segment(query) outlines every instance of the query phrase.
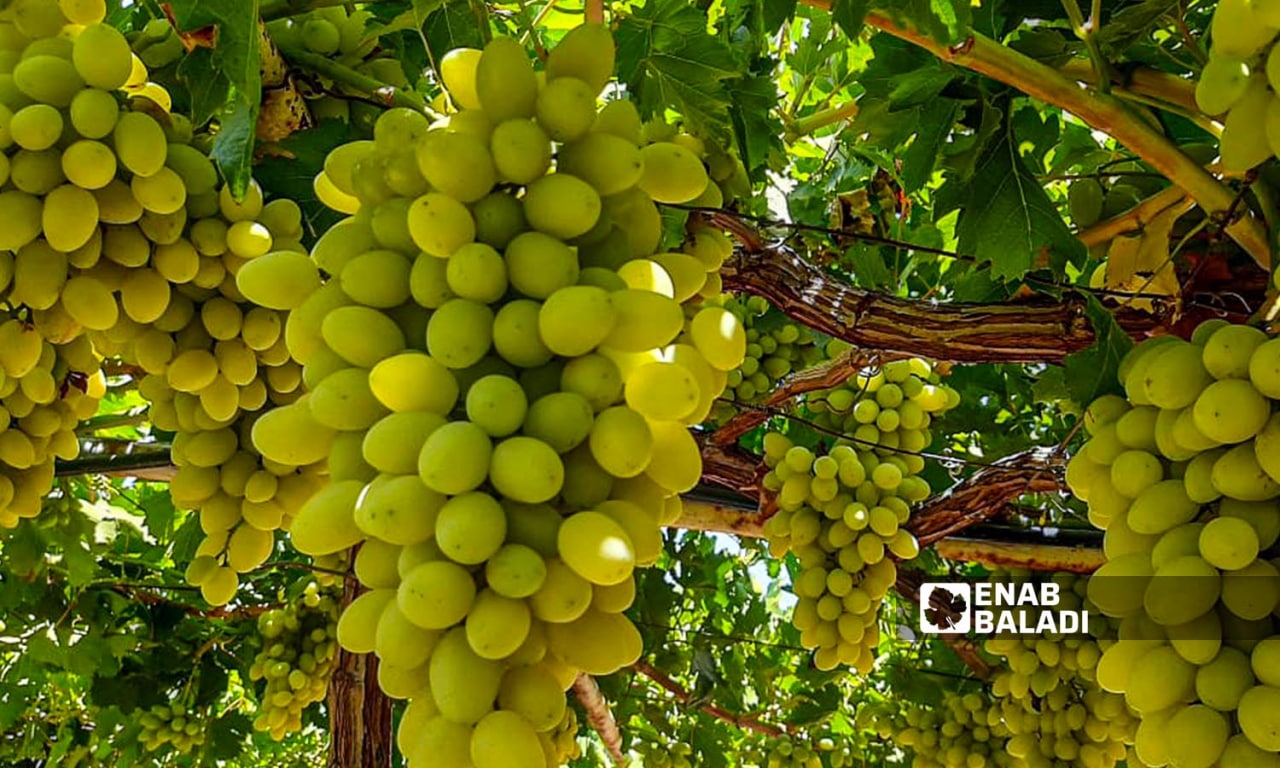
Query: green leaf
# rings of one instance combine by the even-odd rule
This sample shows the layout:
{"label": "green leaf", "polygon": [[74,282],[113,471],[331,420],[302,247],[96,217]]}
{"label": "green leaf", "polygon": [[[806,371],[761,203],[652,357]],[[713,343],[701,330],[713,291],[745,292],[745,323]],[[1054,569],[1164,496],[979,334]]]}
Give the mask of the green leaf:
{"label": "green leaf", "polygon": [[245,103],[257,105],[261,97],[258,0],[172,0],[170,6],[180,31],[190,31],[212,25],[217,27],[216,44],[210,61],[228,81]]}
{"label": "green leaf", "polygon": [[799,0],[765,0],[762,5],[762,23],[766,34],[775,34],[782,25],[792,20],[795,15]]}
{"label": "green leaf", "polygon": [[242,99],[237,99],[232,110],[221,117],[220,124],[221,128],[215,140],[211,156],[219,168],[235,199],[242,199],[252,178],[252,167],[255,133],[259,108],[257,103],[247,103]]}
{"label": "green leaf", "polygon": [[1157,26],[1156,22],[1165,14],[1178,12],[1181,0],[1140,0],[1142,1],[1128,6],[1108,17],[1097,31],[1096,38],[1106,54],[1119,55],[1135,43],[1148,37]]}
{"label": "green leaf", "polygon": [[1113,314],[1092,294],[1085,294],[1085,312],[1095,330],[1096,340],[1092,346],[1068,356],[1064,361],[1066,373],[1066,385],[1074,401],[1083,408],[1102,394],[1122,392],[1118,377],[1119,363],[1133,346],[1133,341],[1118,324]]}
{"label": "green leaf", "polygon": [[1034,267],[1048,263],[1050,254],[1069,259],[1082,252],[1083,247],[1067,227],[1061,216],[1019,154],[1015,138],[1007,129],[991,146],[979,162],[962,204],[957,229],[959,251],[975,256],[979,262],[991,262],[993,277],[1019,278]]}
{"label": "green leaf", "polygon": [[881,248],[874,244],[860,241],[847,249],[845,255],[849,269],[853,274],[858,285],[869,290],[884,291],[892,291],[898,288],[892,272],[888,266]]}
{"label": "green leaf", "polygon": [[176,71],[177,78],[185,84],[191,99],[189,116],[194,126],[202,126],[219,113],[229,97],[231,84],[224,73],[214,64],[214,52],[207,48],[197,48],[181,60]]}
{"label": "green leaf", "polygon": [[707,17],[682,0],[649,0],[623,21],[616,33],[618,76],[636,96],[637,104],[643,116],[659,115],[668,107],[680,112],[690,127],[716,136],[728,134],[731,100],[724,81],[739,77],[738,66],[728,45],[706,33]]}
{"label": "green leaf", "polygon": [[946,44],[954,44],[960,42],[968,35],[972,21],[970,0],[881,0],[875,7],[908,26],[928,35],[938,42]]}
{"label": "green leaf", "polygon": [[954,126],[957,107],[957,103],[950,99],[934,99],[915,110],[918,116],[916,135],[911,144],[903,155],[900,176],[904,193],[910,194],[920,189],[929,181],[937,164],[938,156]]}
{"label": "green leaf", "polygon": [[856,38],[862,30],[870,4],[869,0],[833,0],[831,7],[831,15],[833,20],[846,36],[852,39]]}
{"label": "green leaf", "polygon": [[781,151],[783,144],[780,138],[783,132],[781,121],[776,118],[773,108],[780,100],[772,77],[761,76],[728,81],[727,88],[733,105],[732,118],[745,166],[750,170],[764,165],[772,152]]}

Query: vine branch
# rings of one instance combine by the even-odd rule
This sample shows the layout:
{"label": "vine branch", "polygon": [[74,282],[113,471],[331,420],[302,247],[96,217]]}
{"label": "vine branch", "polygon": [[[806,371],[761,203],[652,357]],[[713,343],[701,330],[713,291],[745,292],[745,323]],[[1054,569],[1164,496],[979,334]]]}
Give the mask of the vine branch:
{"label": "vine branch", "polygon": [[[1069,355],[1093,345],[1096,334],[1085,314],[1085,298],[1074,293],[1056,301],[1038,298],[1028,301],[996,304],[934,303],[869,292],[847,284],[784,246],[769,245],[753,251],[744,247],[723,264],[721,274],[725,289],[762,296],[795,321],[861,348],[960,363],[1060,363]],[[1159,325],[1160,317],[1122,308],[1116,312],[1116,320],[1129,334],[1141,337]]]}
{"label": "vine branch", "polygon": [[574,693],[586,712],[588,721],[600,737],[616,765],[624,766],[626,762],[622,749],[622,736],[608,704],[594,679],[585,673],[579,673],[572,686]]}
{"label": "vine branch", "polygon": [[[699,710],[715,718],[740,728],[775,737],[783,735],[784,731],[779,727],[759,722],[757,714],[746,715],[736,714],[710,703],[704,703],[697,706]],[[673,695],[680,704],[688,704],[693,697],[688,691],[666,674],[641,659],[633,665],[633,669]]]}
{"label": "vine branch", "polygon": [[713,434],[711,441],[719,445],[732,445],[744,434],[767,420],[769,416],[768,408],[780,406],[803,394],[838,386],[862,370],[907,357],[902,354],[887,354],[855,348],[840,353],[837,357],[818,365],[793,373],[761,403],[762,408],[742,411],[730,419]]}

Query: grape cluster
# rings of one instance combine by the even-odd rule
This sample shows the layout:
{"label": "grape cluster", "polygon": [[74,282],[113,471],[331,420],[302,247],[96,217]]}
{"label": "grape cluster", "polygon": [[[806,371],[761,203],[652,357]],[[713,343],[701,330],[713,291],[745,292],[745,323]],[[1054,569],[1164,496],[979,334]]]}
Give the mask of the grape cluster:
{"label": "grape cluster", "polygon": [[[413,88],[398,58],[379,50],[377,36],[370,34],[371,13],[363,8],[348,9],[345,5],[315,9],[306,13],[266,23],[266,30],[272,41],[283,50],[298,49],[328,57],[384,84],[404,89]],[[361,97],[365,96],[343,84],[331,83],[321,77],[321,89],[310,97],[309,108],[316,119],[335,118],[349,121],[363,113],[363,103],[350,101],[342,96]]]}
{"label": "grape cluster", "polygon": [[210,713],[177,701],[167,704],[156,705],[143,712],[138,721],[141,728],[138,738],[139,743],[150,752],[155,752],[169,746],[179,753],[185,754],[204,744],[207,735],[206,728]]}
{"label": "grape cluster", "polygon": [[1280,155],[1280,59],[1275,40],[1280,30],[1280,6],[1272,2],[1258,2],[1250,0],[1223,0],[1216,4],[1211,25],[1211,44],[1208,61],[1202,70],[1195,92],[1196,103],[1206,115],[1223,116],[1223,128],[1220,140],[1220,160],[1223,170],[1237,173],[1247,171],[1274,155]]}
{"label": "grape cluster", "polygon": [[1280,572],[1272,558],[1280,526],[1280,414],[1274,413],[1280,394],[1280,343],[1255,328],[1212,320],[1197,327],[1189,341],[1165,336],[1139,343],[1120,363],[1125,396],[1107,395],[1090,404],[1084,418],[1090,438],[1067,466],[1067,480],[1074,494],[1088,504],[1090,521],[1103,530],[1107,563],[1090,578],[1087,597],[1105,614],[1123,619],[1119,641],[1105,650],[1097,666],[1097,682],[1106,690],[1124,694],[1125,702],[1142,717],[1134,746],[1145,765],[1181,768],[1234,767],[1280,751],[1280,645],[1273,614],[1280,602]]}
{"label": "grape cluster", "polygon": [[1005,743],[1010,733],[1005,724],[1003,710],[984,692],[973,692],[961,695],[953,692],[945,695],[940,706],[916,702],[867,706],[860,710],[857,717],[857,726],[874,732],[912,754],[911,768],[1013,768],[1015,760],[1005,749]]}
{"label": "grape cluster", "polygon": [[301,363],[305,395],[260,415],[251,428],[253,443],[267,461],[298,467],[326,461],[330,480],[294,516],[290,535],[297,550],[321,557],[356,547],[355,575],[369,590],[342,612],[338,642],[352,652],[377,654],[379,684],[389,696],[410,700],[402,749],[413,765],[541,768],[561,761],[566,690],[580,672],[607,675],[641,654],[641,635],[622,613],[635,598],[634,567],[655,563],[663,546],[658,524],[680,514],[678,494],[698,483],[702,461],[688,426],[701,422],[746,350],[745,331],[731,312],[708,306],[687,318],[681,304],[697,299],[715,268],[693,254],[661,252],[662,224],[655,202],[688,202],[707,190],[707,170],[682,135],[642,145],[642,126],[633,104],[616,100],[599,109],[596,97],[612,75],[614,50],[608,29],[587,24],[568,33],[547,59],[545,81],[537,76],[524,47],[508,37],[444,55],[439,64],[454,112],[434,126],[413,110],[392,109],[377,119],[372,140],[343,145],[330,153],[314,187],[325,204],[349,216],[318,240],[311,254],[278,250],[255,258],[237,272],[237,288],[257,305],[289,312],[284,335],[290,354]]}
{"label": "grape cluster", "polygon": [[[0,94],[5,186],[0,191],[0,215],[11,224],[0,238],[8,263],[3,293],[17,314],[0,326],[0,364],[15,387],[3,402],[19,429],[0,439],[0,462],[36,479],[52,474],[52,458],[75,456],[74,422],[93,414],[104,383],[96,373],[101,357],[118,357],[136,368],[139,392],[151,403],[151,422],[160,430],[175,432],[173,456],[179,470],[170,487],[176,505],[199,510],[207,538],[188,574],[210,602],[224,604],[235,594],[237,574],[258,566],[274,550],[274,530],[285,526],[318,484],[318,468],[263,461],[250,447],[251,414],[298,397],[302,383],[302,367],[290,360],[281,310],[248,305],[236,284],[239,269],[269,252],[303,252],[301,210],[289,200],[266,202],[256,184],[238,201],[220,181],[212,161],[195,146],[190,120],[169,111],[169,93],[148,79],[147,69],[121,33],[101,21],[101,3],[16,2],[0,18],[5,33],[0,48],[21,54],[10,71],[11,90]],[[9,507],[31,515],[26,497],[49,489],[42,478]]]}
{"label": "grape cluster", "polygon": [[339,610],[334,596],[323,591],[315,581],[307,584],[299,600],[290,600],[286,606],[263,613],[256,624],[262,645],[250,669],[250,680],[265,681],[266,685],[259,698],[261,709],[253,724],[257,730],[270,732],[273,739],[279,741],[289,732],[300,730],[302,711],[311,704],[324,699],[337,659],[337,625]]}
{"label": "grape cluster", "polygon": [[[954,389],[941,384],[943,369],[919,358],[889,362],[880,368],[863,371],[840,386],[814,393],[805,402],[817,426],[845,436],[842,440],[853,445],[861,452],[873,451],[878,457],[897,460],[904,464],[901,483],[894,481],[892,470],[884,469],[888,489],[913,502],[927,498],[931,491],[922,478],[914,477],[924,468],[924,459],[917,454],[933,442],[930,427],[934,418],[956,407],[961,398]],[[873,473],[876,467],[868,466],[867,473]]]}
{"label": "grape cluster", "polygon": [[692,761],[693,749],[689,744],[681,742],[667,743],[659,743],[651,741],[640,741],[633,747],[640,757],[643,768],[690,768],[694,765]]}
{"label": "grape cluster", "polygon": [[[731,297],[724,299],[721,305],[738,316],[746,328],[747,350],[743,364],[729,373],[727,385],[733,392],[733,399],[746,403],[760,402],[789,373],[809,367],[826,358],[825,351],[811,330],[806,327],[788,322],[769,328],[760,321],[770,313],[770,306],[764,298],[754,296],[741,300]],[[722,418],[732,415],[733,407],[727,403],[719,403],[713,414]]]}
{"label": "grape cluster", "polygon": [[898,571],[890,556],[908,560],[918,555],[919,545],[906,528],[911,504],[928,497],[931,488],[918,474],[924,467],[923,458],[899,450],[920,451],[929,443],[928,419],[959,402],[953,390],[927,381],[935,375],[927,362],[916,359],[889,364],[808,401],[817,418],[841,431],[856,423],[850,440],[840,440],[822,457],[774,431],[764,437],[765,462],[769,469],[762,487],[777,494],[778,510],[764,526],[773,555],[796,554],[801,569],[792,586],[799,599],[792,619],[806,648],[816,649],[815,662],[820,669],[831,669],[842,663],[870,671],[879,637],[877,618],[882,599],[896,581]]}
{"label": "grape cluster", "polygon": [[[1001,610],[1031,613],[1024,623],[1035,627],[1038,610],[1067,611],[1085,610],[1090,613],[1090,634],[998,634],[987,639],[983,649],[1002,660],[1003,666],[992,679],[991,692],[998,700],[1010,737],[1005,747],[1017,767],[1055,768],[1109,768],[1127,756],[1126,746],[1134,742],[1138,720],[1121,695],[1103,690],[1097,683],[1098,665],[1104,651],[1116,642],[1119,621],[1100,615],[1087,599],[1088,578],[1062,572],[1049,577],[1059,588],[1059,604],[1050,608],[1006,608]],[[1018,586],[1039,581],[1040,575],[1024,571],[995,571],[988,580]]]}

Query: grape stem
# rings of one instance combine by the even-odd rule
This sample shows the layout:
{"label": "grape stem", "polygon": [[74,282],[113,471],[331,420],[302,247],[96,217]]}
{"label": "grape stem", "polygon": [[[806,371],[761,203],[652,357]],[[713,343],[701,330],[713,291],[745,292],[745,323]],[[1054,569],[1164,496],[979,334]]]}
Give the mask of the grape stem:
{"label": "grape stem", "polygon": [[[786,733],[781,727],[759,722],[757,714],[744,715],[736,714],[710,703],[704,703],[698,706],[699,710],[717,719],[743,729],[774,737],[782,736]],[[694,698],[686,689],[666,674],[645,661],[641,660],[632,665],[634,670],[671,694],[682,704],[687,704]]]}
{"label": "grape stem", "polygon": [[[907,28],[882,13],[869,13],[866,18],[867,25],[921,47],[944,61],[985,75],[1074,115],[1093,128],[1103,130],[1191,196],[1211,216],[1222,216],[1231,206],[1235,193],[1202,168],[1167,138],[1113,96],[1084,89],[1058,71],[981,34],[971,31],[965,40],[955,45],[943,44],[916,30]],[[1257,218],[1245,212],[1237,219],[1224,222],[1227,233],[1264,269],[1270,269],[1272,254],[1266,229]],[[831,0],[805,0],[806,4],[829,10]]]}
{"label": "grape stem", "polygon": [[1094,0],[1091,17],[1086,21],[1077,0],[1061,0],[1075,34],[1086,45],[1096,76],[1097,86],[1100,93],[1106,94],[1110,91],[1111,79],[1109,72],[1110,67],[1098,43],[1096,36],[1101,19],[1100,14],[1100,0]]}
{"label": "grape stem", "polygon": [[282,55],[288,60],[365,94],[378,103],[386,107],[404,107],[426,114],[434,119],[439,119],[440,115],[430,108],[422,97],[418,94],[395,87],[318,54],[298,48],[290,47],[281,49]]}
{"label": "grape stem", "polygon": [[605,18],[604,0],[586,0],[584,11],[584,22],[591,24],[605,24]]}
{"label": "grape stem", "polygon": [[843,105],[822,109],[804,117],[796,119],[787,130],[787,139],[791,142],[803,137],[811,135],[822,129],[856,117],[859,112],[859,105],[855,102],[851,101]]}

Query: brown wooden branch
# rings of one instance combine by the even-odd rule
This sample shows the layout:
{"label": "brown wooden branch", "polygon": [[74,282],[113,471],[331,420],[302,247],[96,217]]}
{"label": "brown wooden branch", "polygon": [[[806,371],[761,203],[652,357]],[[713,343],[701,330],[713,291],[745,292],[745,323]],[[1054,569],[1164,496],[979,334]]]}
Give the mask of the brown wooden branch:
{"label": "brown wooden branch", "polygon": [[1019,568],[1038,571],[1067,572],[1086,574],[1096,570],[1107,561],[1102,550],[1089,547],[1005,542],[977,539],[950,538],[936,542],[934,547],[939,556],[947,560],[978,563],[985,566],[1001,568]]}
{"label": "brown wooden branch", "polygon": [[[762,296],[795,321],[864,349],[962,363],[1060,363],[1069,355],[1093,345],[1096,335],[1084,311],[1086,300],[1072,293],[1060,301],[1037,298],[1029,301],[994,304],[938,303],[901,298],[859,289],[827,273],[787,247],[769,246],[757,251],[740,250],[723,265],[721,273],[725,289]],[[1122,328],[1134,336],[1142,337],[1160,325],[1159,316],[1122,308],[1114,313]]]}
{"label": "brown wooden branch", "polygon": [[[746,715],[736,714],[710,703],[698,705],[699,710],[715,718],[740,728],[775,737],[784,735],[783,728],[759,722],[757,714]],[[633,664],[633,669],[673,695],[674,698],[682,704],[688,704],[692,698],[691,694],[664,672],[642,660]]]}
{"label": "brown wooden branch", "polygon": [[748,498],[759,498],[760,481],[767,470],[760,458],[741,448],[731,445],[718,445],[711,441],[712,433],[703,433],[696,436],[700,445],[703,465],[702,474],[702,481],[730,490]]}
{"label": "brown wooden branch", "polygon": [[[766,408],[778,407],[803,394],[838,386],[864,369],[907,357],[904,353],[883,353],[855,348],[842,352],[836,358],[794,373],[787,377],[760,405]],[[742,410],[713,433],[712,442],[719,445],[732,445],[743,435],[766,421],[770,415],[768,411],[755,408]]]}
{"label": "brown wooden branch", "polygon": [[573,684],[574,693],[585,711],[590,724],[600,737],[616,765],[623,766],[626,762],[622,747],[622,736],[608,704],[594,679],[585,673],[579,673]]}
{"label": "brown wooden branch", "polygon": [[1053,448],[1037,447],[1002,459],[989,466],[982,468],[944,492],[928,499],[915,511],[906,526],[916,537],[923,548],[994,516],[1010,503],[1027,494],[1059,492],[1063,487],[1062,468],[1064,457]]}
{"label": "brown wooden branch", "polygon": [[[339,648],[337,662],[331,678],[326,704],[329,714],[330,745],[327,768],[391,768],[393,760],[392,704],[377,682],[377,657],[372,654],[355,654]],[[342,610],[346,609],[358,594],[359,587],[349,583],[343,593]]]}

